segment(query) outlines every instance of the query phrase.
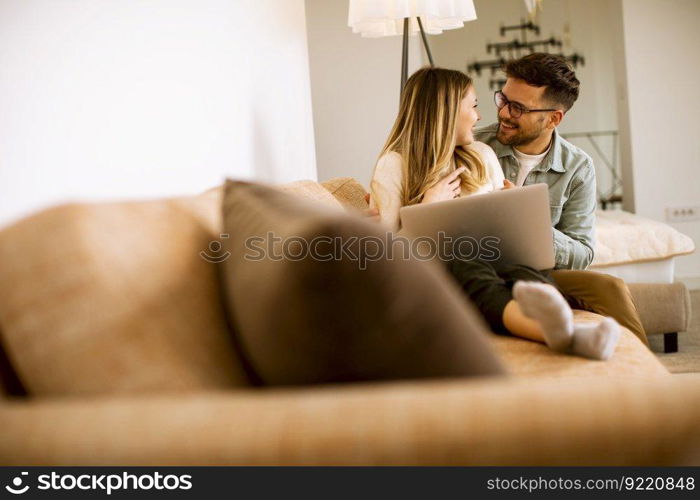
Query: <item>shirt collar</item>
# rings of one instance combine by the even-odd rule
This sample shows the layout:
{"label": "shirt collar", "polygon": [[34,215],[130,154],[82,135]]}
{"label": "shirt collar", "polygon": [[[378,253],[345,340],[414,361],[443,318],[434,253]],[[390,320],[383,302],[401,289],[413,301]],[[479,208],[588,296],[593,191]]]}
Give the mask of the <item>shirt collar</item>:
{"label": "shirt collar", "polygon": [[[562,140],[556,128],[553,130],[552,144],[547,155],[540,164],[535,167],[532,171],[544,171],[553,170],[562,173],[566,171],[561,160],[561,142]],[[494,143],[494,151],[499,159],[508,156],[515,158],[515,154],[513,150],[512,146],[502,144],[496,140]]]}

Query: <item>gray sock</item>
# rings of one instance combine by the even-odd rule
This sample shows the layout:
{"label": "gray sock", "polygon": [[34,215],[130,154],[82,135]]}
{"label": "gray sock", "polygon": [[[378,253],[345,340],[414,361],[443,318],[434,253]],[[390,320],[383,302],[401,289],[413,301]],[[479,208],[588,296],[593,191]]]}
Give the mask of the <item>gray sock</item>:
{"label": "gray sock", "polygon": [[571,346],[573,338],[573,314],[567,302],[558,290],[550,284],[537,282],[517,281],[513,288],[513,295],[523,313],[540,324],[543,330],[546,344],[552,349],[558,351],[564,351]]}
{"label": "gray sock", "polygon": [[580,324],[574,326],[573,341],[571,345],[571,352],[575,354],[593,359],[606,360],[612,356],[618,342],[620,335],[620,328],[618,323],[613,318],[607,317],[598,323],[594,324]]}

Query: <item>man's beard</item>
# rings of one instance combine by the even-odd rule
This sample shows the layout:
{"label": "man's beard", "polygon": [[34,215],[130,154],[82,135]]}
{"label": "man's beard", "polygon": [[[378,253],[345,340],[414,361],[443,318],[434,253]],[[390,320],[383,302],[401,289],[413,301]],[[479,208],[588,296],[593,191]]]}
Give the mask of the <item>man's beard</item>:
{"label": "man's beard", "polygon": [[502,120],[499,120],[499,127],[497,133],[497,139],[502,145],[518,146],[525,145],[530,143],[539,137],[542,131],[542,127],[536,130],[525,131],[517,125],[510,122],[506,122],[510,125],[514,125],[517,127],[514,132],[507,136],[503,134],[501,126]]}

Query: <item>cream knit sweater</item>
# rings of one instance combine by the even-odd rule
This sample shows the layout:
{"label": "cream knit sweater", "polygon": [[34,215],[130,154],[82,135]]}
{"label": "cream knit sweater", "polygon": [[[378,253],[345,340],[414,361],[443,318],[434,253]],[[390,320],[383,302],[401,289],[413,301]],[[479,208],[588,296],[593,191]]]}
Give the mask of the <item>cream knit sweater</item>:
{"label": "cream knit sweater", "polygon": [[[395,152],[391,152],[382,156],[378,161],[370,185],[371,196],[370,201],[370,208],[378,208],[381,221],[391,230],[396,232],[400,227],[399,211],[402,205],[402,196],[403,172],[401,156]],[[501,167],[493,150],[487,145],[481,142],[475,142],[466,146],[480,155],[486,167],[489,178],[487,182],[476,191],[471,193],[463,188],[460,196],[466,196],[472,194],[481,194],[503,188],[504,176]],[[442,170],[441,176],[448,174],[454,167],[453,163]]]}

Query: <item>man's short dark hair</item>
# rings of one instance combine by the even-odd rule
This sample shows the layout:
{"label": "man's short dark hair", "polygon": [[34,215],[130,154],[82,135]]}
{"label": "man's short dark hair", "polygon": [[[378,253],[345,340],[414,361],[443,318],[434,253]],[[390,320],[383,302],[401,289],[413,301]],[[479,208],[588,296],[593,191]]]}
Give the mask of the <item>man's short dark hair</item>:
{"label": "man's short dark hair", "polygon": [[548,101],[556,105],[561,105],[566,112],[571,108],[578,97],[580,84],[573,69],[563,56],[544,53],[535,53],[507,62],[504,69],[508,77],[524,80],[527,84],[538,87],[546,87],[543,96]]}

